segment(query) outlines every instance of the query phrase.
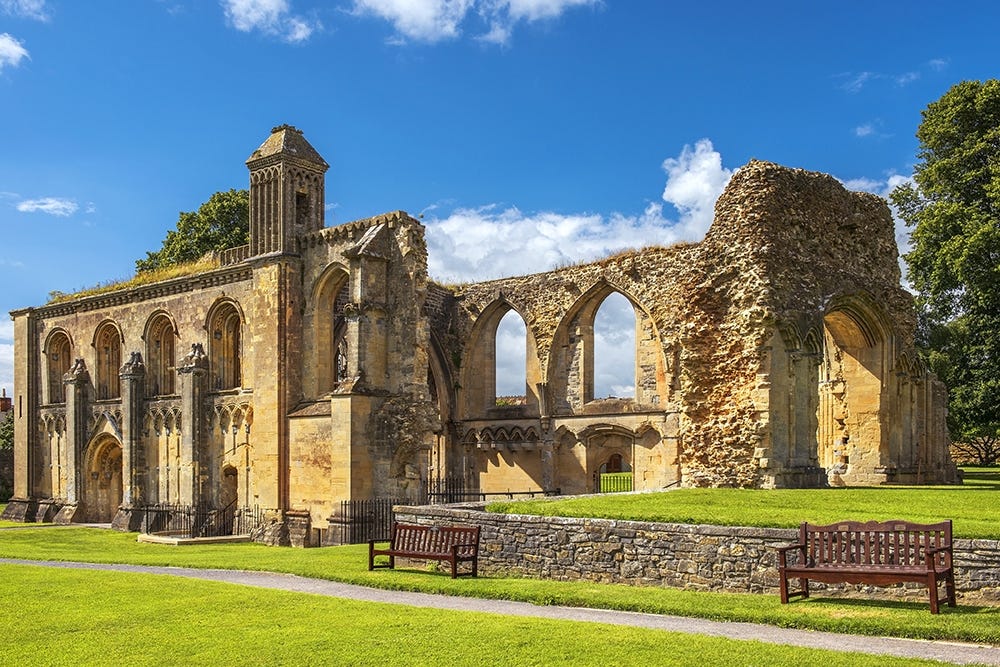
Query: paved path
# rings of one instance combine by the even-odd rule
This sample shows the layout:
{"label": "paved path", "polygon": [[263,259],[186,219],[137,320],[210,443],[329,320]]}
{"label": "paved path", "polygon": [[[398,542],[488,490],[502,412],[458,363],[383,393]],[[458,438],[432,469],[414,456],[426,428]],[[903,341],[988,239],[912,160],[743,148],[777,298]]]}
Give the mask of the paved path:
{"label": "paved path", "polygon": [[462,611],[468,611],[552,619],[581,621],[638,627],[814,648],[937,660],[957,664],[977,664],[1000,665],[1000,647],[960,643],[846,635],[823,632],[788,629],[748,623],[720,622],[684,617],[583,608],[535,605],[528,603],[385,590],[284,574],[242,571],[9,559],[0,558],[0,563],[96,570],[161,574],[296,592],[317,594],[366,601]]}

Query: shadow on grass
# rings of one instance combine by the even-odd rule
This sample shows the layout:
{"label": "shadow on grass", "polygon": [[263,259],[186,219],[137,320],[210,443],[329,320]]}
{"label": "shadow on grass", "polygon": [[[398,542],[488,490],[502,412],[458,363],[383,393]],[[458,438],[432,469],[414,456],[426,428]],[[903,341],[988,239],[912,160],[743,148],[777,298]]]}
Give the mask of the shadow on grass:
{"label": "shadow on grass", "polygon": [[[810,596],[808,600],[810,605],[821,607],[852,607],[858,609],[875,609],[887,611],[925,611],[931,618],[929,603],[926,599],[922,601],[889,600]],[[1000,624],[1000,606],[980,605],[972,605],[959,602],[956,607],[951,607],[942,602],[939,606],[940,615],[996,615]],[[789,606],[799,603],[793,600]]]}

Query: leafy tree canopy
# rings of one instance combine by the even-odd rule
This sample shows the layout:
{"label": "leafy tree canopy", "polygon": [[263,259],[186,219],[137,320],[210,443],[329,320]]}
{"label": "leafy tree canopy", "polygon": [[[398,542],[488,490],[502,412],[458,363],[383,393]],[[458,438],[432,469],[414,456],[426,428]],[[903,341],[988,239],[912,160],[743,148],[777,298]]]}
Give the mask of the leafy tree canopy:
{"label": "leafy tree canopy", "polygon": [[0,450],[13,448],[14,436],[14,427],[13,410],[0,418]]}
{"label": "leafy tree canopy", "polygon": [[916,135],[920,144],[913,182],[899,187],[890,195],[904,221],[912,228],[912,250],[905,255],[910,283],[917,290],[921,316],[921,340],[929,365],[950,388],[949,424],[954,438],[962,442],[984,441],[990,449],[1000,440],[1000,80],[960,82],[927,107]]}
{"label": "leafy tree canopy", "polygon": [[175,230],[169,230],[160,250],[147,253],[147,257],[136,261],[136,269],[141,272],[194,261],[213,251],[219,251],[249,243],[249,199],[248,190],[234,190],[214,193],[196,212],[181,212]]}

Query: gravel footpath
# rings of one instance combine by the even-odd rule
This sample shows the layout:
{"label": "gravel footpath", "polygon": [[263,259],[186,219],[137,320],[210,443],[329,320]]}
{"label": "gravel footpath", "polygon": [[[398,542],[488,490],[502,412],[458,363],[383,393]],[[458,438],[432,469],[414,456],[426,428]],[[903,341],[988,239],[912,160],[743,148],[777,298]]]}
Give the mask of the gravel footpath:
{"label": "gravel footpath", "polygon": [[160,574],[280,590],[419,607],[621,625],[813,648],[936,660],[954,664],[1000,665],[1000,647],[962,643],[848,635],[814,631],[787,629],[751,623],[721,622],[693,618],[573,607],[539,606],[528,603],[385,590],[284,574],[262,572],[49,561],[40,561],[0,558],[0,563],[94,570]]}

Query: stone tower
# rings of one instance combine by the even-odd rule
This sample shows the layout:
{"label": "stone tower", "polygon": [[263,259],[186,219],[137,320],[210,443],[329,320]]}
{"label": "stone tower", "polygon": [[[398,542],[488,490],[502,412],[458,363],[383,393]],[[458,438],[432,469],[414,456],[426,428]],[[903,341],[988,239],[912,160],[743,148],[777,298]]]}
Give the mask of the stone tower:
{"label": "stone tower", "polygon": [[275,253],[282,254],[295,254],[297,236],[324,228],[324,175],[329,166],[296,127],[285,124],[272,129],[270,137],[249,157],[246,163],[250,171],[250,257]]}

